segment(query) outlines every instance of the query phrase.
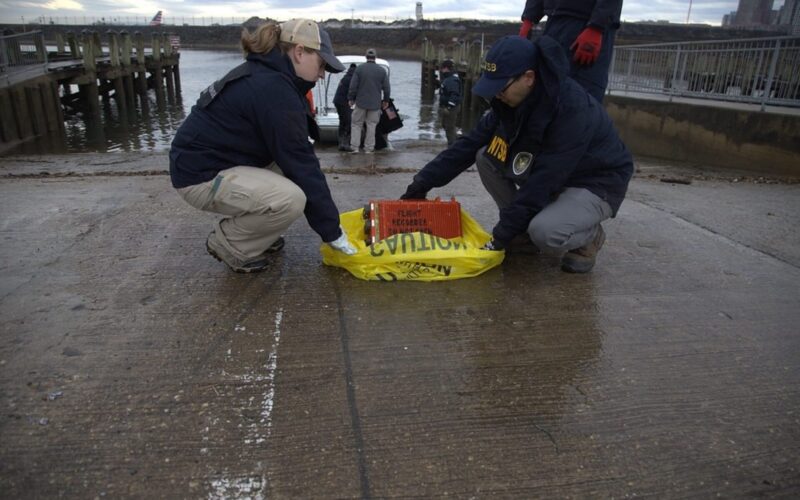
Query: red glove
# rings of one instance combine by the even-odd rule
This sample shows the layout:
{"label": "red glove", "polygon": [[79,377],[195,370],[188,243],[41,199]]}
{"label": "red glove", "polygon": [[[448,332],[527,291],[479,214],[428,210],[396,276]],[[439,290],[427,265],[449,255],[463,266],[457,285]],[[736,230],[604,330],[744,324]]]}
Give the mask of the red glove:
{"label": "red glove", "polygon": [[530,31],[533,25],[532,21],[528,19],[524,19],[523,18],[521,27],[519,32],[519,36],[524,38],[528,38],[529,40]]}
{"label": "red glove", "polygon": [[580,34],[570,48],[575,51],[573,60],[579,64],[584,65],[593,64],[599,56],[601,50],[603,33],[600,29],[593,27],[586,27]]}

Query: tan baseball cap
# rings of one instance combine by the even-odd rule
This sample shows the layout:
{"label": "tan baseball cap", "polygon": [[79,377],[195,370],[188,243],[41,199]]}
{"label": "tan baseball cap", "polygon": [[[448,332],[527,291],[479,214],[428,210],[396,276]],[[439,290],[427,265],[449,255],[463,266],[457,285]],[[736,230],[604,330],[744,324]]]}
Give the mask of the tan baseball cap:
{"label": "tan baseball cap", "polygon": [[280,41],[296,44],[312,49],[317,50],[320,55],[326,63],[326,70],[332,73],[336,73],[341,72],[345,69],[343,65],[334,54],[330,37],[325,30],[320,27],[316,22],[308,19],[293,19],[280,24],[281,30]]}

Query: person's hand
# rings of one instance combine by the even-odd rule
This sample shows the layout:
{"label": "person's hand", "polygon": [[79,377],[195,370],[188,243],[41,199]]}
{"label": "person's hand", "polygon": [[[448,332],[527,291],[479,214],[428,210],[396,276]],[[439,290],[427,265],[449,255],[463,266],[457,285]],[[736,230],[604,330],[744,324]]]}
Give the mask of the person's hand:
{"label": "person's hand", "polygon": [[505,246],[500,243],[493,239],[489,241],[482,247],[483,250],[496,251],[500,251],[504,250]]}
{"label": "person's hand", "polygon": [[353,255],[357,253],[357,249],[350,243],[346,233],[342,228],[341,235],[337,239],[333,241],[328,243],[332,248],[343,253],[347,255]]}
{"label": "person's hand", "polygon": [[596,61],[600,54],[602,43],[602,31],[594,27],[586,27],[580,34],[570,48],[575,51],[573,60],[579,64],[584,65],[592,64]]}
{"label": "person's hand", "polygon": [[401,200],[422,200],[426,199],[427,191],[423,188],[416,182],[412,182],[407,188],[406,192],[402,195],[400,197]]}
{"label": "person's hand", "polygon": [[531,30],[534,24],[531,20],[523,18],[519,33],[519,36],[524,38],[529,39]]}

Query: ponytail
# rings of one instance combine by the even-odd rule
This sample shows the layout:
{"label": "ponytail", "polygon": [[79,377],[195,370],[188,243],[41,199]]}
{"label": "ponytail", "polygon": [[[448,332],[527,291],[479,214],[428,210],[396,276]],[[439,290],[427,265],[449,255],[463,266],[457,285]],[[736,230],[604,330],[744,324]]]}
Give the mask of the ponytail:
{"label": "ponytail", "polygon": [[257,27],[252,34],[246,28],[242,30],[240,43],[245,54],[256,53],[267,53],[274,49],[279,42],[281,29],[279,25],[272,23],[264,23]]}
{"label": "ponytail", "polygon": [[[264,54],[273,50],[277,45],[283,54],[288,53],[295,44],[287,42],[280,41],[281,29],[280,25],[272,23],[265,23],[258,26],[252,34],[246,28],[242,29],[240,41],[242,49],[246,55],[252,53]],[[308,53],[315,52],[315,50],[304,46],[304,51]]]}

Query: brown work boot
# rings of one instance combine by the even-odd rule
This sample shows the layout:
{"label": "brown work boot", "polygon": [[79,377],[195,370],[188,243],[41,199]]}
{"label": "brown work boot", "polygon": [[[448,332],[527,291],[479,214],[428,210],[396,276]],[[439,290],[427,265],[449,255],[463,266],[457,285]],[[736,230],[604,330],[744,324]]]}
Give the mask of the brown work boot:
{"label": "brown work boot", "polygon": [[601,225],[598,225],[598,229],[595,237],[591,242],[583,246],[568,252],[563,256],[561,264],[561,269],[566,272],[575,273],[586,273],[592,270],[595,264],[597,254],[602,247],[605,241],[605,233]]}

